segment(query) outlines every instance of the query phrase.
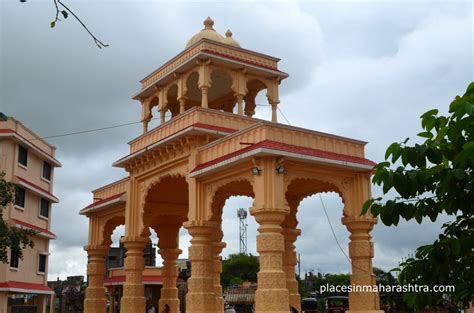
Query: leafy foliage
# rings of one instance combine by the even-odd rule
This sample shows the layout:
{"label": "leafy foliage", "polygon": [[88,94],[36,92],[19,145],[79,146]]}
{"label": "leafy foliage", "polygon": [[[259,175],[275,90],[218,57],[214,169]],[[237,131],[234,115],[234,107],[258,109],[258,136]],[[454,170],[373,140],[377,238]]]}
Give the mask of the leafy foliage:
{"label": "leafy foliage", "polygon": [[259,270],[259,261],[257,257],[252,255],[240,254],[234,254],[230,255],[228,259],[222,261],[221,285],[226,288],[230,285],[238,285],[244,282],[257,282],[257,274]]}
{"label": "leafy foliage", "polygon": [[22,229],[14,227],[10,227],[3,217],[3,211],[6,207],[8,205],[14,202],[15,198],[16,188],[15,184],[8,182],[4,179],[5,173],[0,173],[0,261],[3,263],[8,263],[8,248],[21,259],[23,259],[23,249],[34,246],[34,242],[31,238],[38,233],[30,229]]}
{"label": "leafy foliage", "polygon": [[[382,197],[369,200],[363,205],[362,214],[366,214],[370,210],[373,216],[379,217],[386,226],[398,225],[400,218],[408,221],[414,219],[420,224],[425,217],[434,222],[441,213],[452,216],[453,220],[443,225],[442,232],[434,243],[418,248],[414,256],[409,258],[400,264],[400,281],[405,284],[436,285],[454,285],[456,290],[449,295],[455,301],[464,303],[472,299],[474,294],[474,175],[473,171],[474,157],[474,83],[471,83],[462,97],[458,96],[450,103],[448,116],[441,116],[436,108],[421,115],[421,125],[424,130],[417,135],[425,141],[420,144],[408,145],[409,138],[400,143],[392,143],[386,151],[385,157],[386,161],[376,165],[374,169],[373,183],[381,186],[385,195],[394,189],[399,195],[384,202]],[[431,304],[440,300],[442,293],[417,293],[407,295],[406,300],[420,308],[427,304]]]}

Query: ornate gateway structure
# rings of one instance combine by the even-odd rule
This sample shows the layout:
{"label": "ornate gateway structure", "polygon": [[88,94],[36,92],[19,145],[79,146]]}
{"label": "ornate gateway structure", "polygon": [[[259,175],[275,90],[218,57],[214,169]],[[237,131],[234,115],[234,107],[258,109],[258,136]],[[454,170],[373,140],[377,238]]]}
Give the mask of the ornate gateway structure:
{"label": "ornate gateway structure", "polygon": [[[225,246],[221,224],[224,203],[230,196],[241,195],[252,197],[254,202],[250,212],[259,225],[257,243],[260,262],[255,309],[257,313],[288,313],[290,306],[300,308],[300,297],[294,271],[296,261],[295,242],[300,233],[296,216],[299,204],[306,197],[321,192],[338,192],[344,203],[342,222],[350,232],[349,254],[352,261],[352,285],[373,285],[375,281],[372,269],[373,247],[370,232],[376,220],[368,216],[360,217],[360,210],[365,200],[370,197],[370,175],[374,163],[364,158],[365,142],[280,124],[276,121],[280,82],[289,76],[276,67],[279,59],[241,48],[229,30],[223,37],[213,29],[214,22],[209,18],[204,21],[205,28],[191,38],[183,51],[142,80],[142,88],[133,98],[141,102],[143,133],[130,142],[130,154],[115,162],[114,166],[123,168],[130,174],[127,178],[95,190],[93,203],[80,212],[89,218],[88,268],[89,285],[86,291],[85,313],[106,313],[104,278],[104,258],[110,246],[112,232],[118,225],[125,225],[125,236],[122,241],[127,251],[124,267],[124,283],[120,306],[120,313],[143,313],[146,305],[144,291],[145,271],[142,251],[150,235],[149,228],[155,230],[159,238],[159,252],[164,261],[161,271],[162,285],[158,311],[162,313],[166,305],[175,313],[179,312],[177,282],[177,258],[180,253],[178,237],[180,228],[185,227],[192,238],[189,253],[191,271],[186,298],[186,311],[196,313],[223,312],[220,253]],[[350,313],[380,313],[378,293],[350,293]],[[272,112],[272,122],[253,118],[257,93],[265,89]],[[148,126],[156,109],[159,113],[160,125],[149,131]]]}

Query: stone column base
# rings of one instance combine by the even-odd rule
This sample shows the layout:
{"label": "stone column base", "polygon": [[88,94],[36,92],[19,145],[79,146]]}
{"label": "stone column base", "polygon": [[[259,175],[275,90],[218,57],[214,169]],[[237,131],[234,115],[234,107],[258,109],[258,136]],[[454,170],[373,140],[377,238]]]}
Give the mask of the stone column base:
{"label": "stone column base", "polygon": [[224,300],[221,295],[221,297],[216,297],[216,313],[223,313],[224,311]]}
{"label": "stone column base", "polygon": [[256,306],[255,313],[289,313],[289,297],[287,289],[281,289],[259,290],[257,288],[255,299]]}
{"label": "stone column base", "polygon": [[106,300],[104,299],[85,299],[84,302],[84,312],[91,313],[105,313],[106,311]]}
{"label": "stone column base", "polygon": [[[143,297],[122,297],[120,303],[121,307],[120,312],[123,313],[131,313],[146,312],[146,299]],[[143,286],[138,286],[138,288],[143,288]]]}
{"label": "stone column base", "polygon": [[299,294],[291,294],[289,295],[290,299],[290,306],[292,306],[298,310],[299,311],[301,311],[301,298]]}
{"label": "stone column base", "polygon": [[170,308],[170,313],[179,313],[180,311],[180,306],[179,299],[160,299],[159,302],[159,312],[163,312],[164,308],[165,308],[165,304],[168,304]]}

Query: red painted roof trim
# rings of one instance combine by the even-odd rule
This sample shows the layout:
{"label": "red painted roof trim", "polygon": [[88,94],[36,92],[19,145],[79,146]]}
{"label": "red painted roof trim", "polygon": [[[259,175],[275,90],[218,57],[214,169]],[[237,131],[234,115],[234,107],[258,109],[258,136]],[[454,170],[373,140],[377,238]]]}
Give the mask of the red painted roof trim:
{"label": "red painted roof trim", "polygon": [[127,192],[123,192],[118,194],[117,194],[94,202],[87,206],[83,209],[80,211],[88,209],[95,206],[102,204],[115,199],[119,198]]}
{"label": "red painted roof trim", "polygon": [[0,129],[0,133],[15,133],[17,132],[11,129]]}
{"label": "red painted roof trim", "polygon": [[14,281],[9,281],[5,282],[0,282],[0,289],[18,289],[29,290],[33,292],[38,291],[53,293],[53,289],[52,289],[47,286],[40,284],[31,283]]}
{"label": "red painted roof trim", "polygon": [[224,127],[217,126],[201,123],[195,123],[188,127],[187,128],[191,127],[204,128],[209,130],[213,130],[223,132],[232,133],[238,131],[235,129]]}
{"label": "red painted roof trim", "polygon": [[32,229],[41,233],[44,233],[56,238],[56,235],[47,229],[42,228],[32,224],[15,219],[11,219],[18,225],[19,225]]}
{"label": "red painted roof trim", "polygon": [[244,153],[254,150],[258,148],[265,148],[293,153],[296,153],[310,156],[328,159],[340,161],[349,162],[371,166],[375,166],[376,164],[368,159],[336,153],[324,151],[323,150],[307,148],[293,145],[285,144],[269,140],[264,140],[262,141],[242,149],[233,152],[226,155],[207,162],[203,163],[199,165],[190,172],[192,173],[201,170],[205,168],[221,162]]}
{"label": "red painted roof trim", "polygon": [[57,199],[55,200],[59,201],[59,199],[47,190],[33,183],[32,183],[25,179],[19,176],[16,176],[19,180],[34,188],[39,190],[52,198]]}

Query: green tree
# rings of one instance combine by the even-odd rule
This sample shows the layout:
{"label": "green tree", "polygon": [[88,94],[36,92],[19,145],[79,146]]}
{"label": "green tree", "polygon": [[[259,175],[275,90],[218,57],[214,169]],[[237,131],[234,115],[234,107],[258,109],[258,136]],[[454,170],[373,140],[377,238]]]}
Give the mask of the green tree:
{"label": "green tree", "polygon": [[35,246],[31,237],[38,233],[30,229],[22,229],[14,227],[10,227],[7,222],[3,217],[3,212],[7,205],[14,203],[16,191],[16,185],[10,182],[8,182],[4,179],[5,173],[1,172],[0,175],[0,261],[3,263],[8,263],[8,250],[17,255],[21,259],[23,259],[23,249]]}
{"label": "green tree", "polygon": [[[386,161],[376,165],[372,182],[382,187],[384,195],[394,190],[398,195],[386,201],[381,197],[367,201],[363,206],[362,215],[369,211],[376,217],[378,216],[386,226],[396,226],[401,218],[408,221],[414,219],[420,224],[425,217],[434,222],[440,214],[446,214],[452,217],[451,221],[444,224],[438,239],[433,243],[417,248],[415,255],[401,263],[399,277],[401,284],[444,285],[455,285],[455,291],[448,293],[453,301],[465,303],[473,299],[474,289],[474,177],[473,169],[474,159],[474,83],[471,83],[462,97],[458,96],[450,103],[448,116],[440,115],[437,109],[428,111],[421,116],[422,131],[417,136],[423,138],[423,143],[410,145],[408,137],[404,142],[390,144],[385,155]],[[442,293],[421,293],[408,293],[405,298],[410,304],[420,308],[427,304],[433,304],[441,299]]]}
{"label": "green tree", "polygon": [[252,255],[240,254],[234,254],[230,255],[228,259],[222,261],[221,285],[226,289],[229,285],[236,284],[240,284],[244,282],[257,282],[257,274],[259,270],[259,261],[257,257]]}
{"label": "green tree", "polygon": [[[323,283],[324,285],[335,286],[349,286],[350,284],[350,275],[348,274],[325,274]],[[326,296],[346,296],[349,294],[346,292],[327,292],[323,295]]]}

